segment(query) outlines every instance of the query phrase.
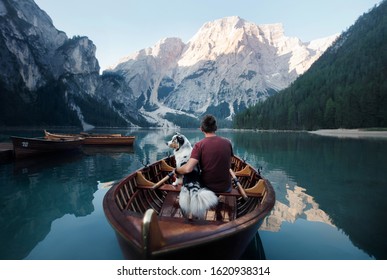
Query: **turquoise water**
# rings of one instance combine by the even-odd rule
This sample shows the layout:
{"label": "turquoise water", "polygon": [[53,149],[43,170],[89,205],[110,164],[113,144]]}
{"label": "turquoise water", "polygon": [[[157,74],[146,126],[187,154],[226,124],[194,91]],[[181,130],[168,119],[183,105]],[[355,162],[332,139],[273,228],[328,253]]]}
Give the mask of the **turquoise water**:
{"label": "turquoise water", "polygon": [[[312,259],[387,259],[386,224],[387,202],[387,141],[374,139],[348,139],[317,136],[306,133],[233,131],[228,130],[217,133],[232,140],[235,153],[257,168],[262,167],[262,174],[270,180],[276,192],[276,205],[261,227],[259,233],[267,259],[303,260]],[[148,163],[166,156],[171,150],[164,144],[175,132],[166,130],[109,130],[137,136],[134,147],[125,149],[86,149],[82,153],[58,158],[23,160],[0,164],[0,255],[0,259],[123,259],[115,235],[103,214],[102,201],[107,189],[98,189],[97,181],[106,182],[117,180]],[[42,130],[0,131],[0,140],[7,140],[8,135],[41,136]],[[193,144],[203,138],[200,130],[181,130]]]}

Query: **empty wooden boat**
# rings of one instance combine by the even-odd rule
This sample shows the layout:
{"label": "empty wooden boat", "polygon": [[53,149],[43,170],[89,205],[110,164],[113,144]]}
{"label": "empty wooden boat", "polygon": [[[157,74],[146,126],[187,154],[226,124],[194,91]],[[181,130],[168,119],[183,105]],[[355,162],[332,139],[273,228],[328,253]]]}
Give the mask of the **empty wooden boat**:
{"label": "empty wooden boat", "polygon": [[102,136],[95,135],[91,136],[85,136],[84,146],[85,145],[100,145],[129,146],[133,145],[135,140],[135,136]]}
{"label": "empty wooden boat", "polygon": [[183,217],[178,204],[179,186],[174,187],[169,179],[159,187],[156,183],[170,175],[175,165],[175,160],[173,156],[161,160],[134,172],[112,187],[106,194],[103,201],[103,206],[106,217],[115,231],[125,257],[129,259],[238,259],[246,249],[247,245],[254,237],[263,220],[273,208],[275,201],[275,193],[269,181],[261,176],[254,168],[237,157],[233,157],[233,170],[247,197],[243,198],[241,194],[236,188],[229,193],[218,193],[219,202],[216,208],[207,211],[205,220],[191,220]]}
{"label": "empty wooden boat", "polygon": [[59,140],[70,139],[83,138],[85,137],[79,134],[71,134],[55,133],[51,133],[45,130],[44,129],[45,138],[51,140]]}
{"label": "empty wooden boat", "polygon": [[85,145],[99,145],[106,146],[104,145],[121,146],[129,146],[133,145],[135,140],[135,136],[123,136],[120,134],[91,134],[83,132],[79,134],[69,134],[51,133],[45,130],[45,137],[49,139],[70,139],[76,137],[81,137],[86,140],[82,143]]}

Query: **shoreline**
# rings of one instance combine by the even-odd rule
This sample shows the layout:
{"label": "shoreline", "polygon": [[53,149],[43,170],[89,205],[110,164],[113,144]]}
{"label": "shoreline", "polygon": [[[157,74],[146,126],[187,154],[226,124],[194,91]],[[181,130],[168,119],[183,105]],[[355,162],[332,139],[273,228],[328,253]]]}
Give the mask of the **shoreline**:
{"label": "shoreline", "polygon": [[387,131],[377,131],[357,129],[322,129],[320,130],[312,131],[308,131],[308,134],[309,133],[322,136],[326,136],[342,138],[383,138],[387,139]]}

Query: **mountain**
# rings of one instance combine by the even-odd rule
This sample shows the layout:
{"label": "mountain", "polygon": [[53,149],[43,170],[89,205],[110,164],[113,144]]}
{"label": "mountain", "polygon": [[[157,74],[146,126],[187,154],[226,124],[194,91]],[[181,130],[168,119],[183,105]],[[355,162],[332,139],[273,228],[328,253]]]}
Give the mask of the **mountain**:
{"label": "mountain", "polygon": [[305,129],[309,130],[323,128],[354,128],[387,127],[387,73],[386,69],[387,61],[387,1],[385,0],[362,16],[345,32],[335,42],[305,74],[301,76],[289,87],[262,103],[252,107],[234,118],[234,127],[239,128],[282,129]]}
{"label": "mountain", "polygon": [[173,123],[183,126],[203,114],[210,113],[215,115],[221,120],[231,120],[234,114],[265,99],[280,90],[286,87],[311,66],[337,37],[336,35],[306,43],[301,42],[298,38],[285,37],[282,24],[256,25],[235,16],[221,19],[204,24],[188,43],[183,43],[179,38],[168,38],[160,41],[151,48],[144,49],[121,60],[117,65],[106,71],[103,75],[115,74],[124,78],[126,85],[130,87],[136,100],[138,110],[146,117],[149,122],[160,123],[163,119],[162,125],[169,126]]}
{"label": "mountain", "polygon": [[107,107],[108,101],[98,90],[101,86],[101,80],[98,61],[95,56],[96,46],[86,37],[77,36],[69,39],[65,33],[55,28],[50,17],[31,0],[0,0],[0,126],[11,125],[71,125],[87,127],[91,123],[98,125],[127,125],[127,121],[111,108]]}
{"label": "mountain", "polygon": [[281,24],[257,25],[236,17],[228,17],[204,24],[194,37],[187,43],[178,38],[168,38],[161,40],[154,46],[140,51],[122,60],[113,68],[100,75],[98,61],[95,56],[96,47],[90,39],[84,36],[67,37],[65,33],[56,29],[50,17],[31,0],[0,0],[0,126],[56,125],[67,126],[81,126],[85,129],[92,126],[157,126],[168,127],[175,126],[190,127],[198,125],[198,117],[205,113],[214,113],[222,124],[230,125],[230,121],[236,113],[266,98],[287,86],[308,69],[336,37],[331,37],[303,44],[299,39],[286,37]]}

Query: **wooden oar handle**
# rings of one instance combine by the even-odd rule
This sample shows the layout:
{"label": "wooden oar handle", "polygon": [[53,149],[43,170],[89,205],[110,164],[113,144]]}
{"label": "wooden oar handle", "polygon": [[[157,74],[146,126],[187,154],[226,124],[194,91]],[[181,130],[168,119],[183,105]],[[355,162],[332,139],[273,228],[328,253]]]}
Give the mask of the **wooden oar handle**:
{"label": "wooden oar handle", "polygon": [[234,182],[238,188],[238,190],[243,198],[246,200],[248,197],[244,189],[237,178],[235,174],[232,170],[231,168],[230,170],[229,170]]}
{"label": "wooden oar handle", "polygon": [[173,176],[174,176],[175,172],[174,170],[172,171],[166,176],[154,185],[153,185],[152,189],[156,189],[163,185],[165,182]]}

